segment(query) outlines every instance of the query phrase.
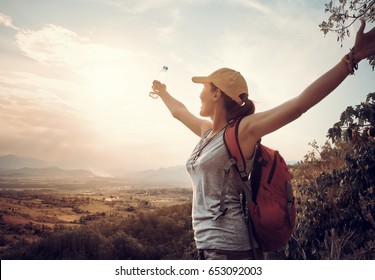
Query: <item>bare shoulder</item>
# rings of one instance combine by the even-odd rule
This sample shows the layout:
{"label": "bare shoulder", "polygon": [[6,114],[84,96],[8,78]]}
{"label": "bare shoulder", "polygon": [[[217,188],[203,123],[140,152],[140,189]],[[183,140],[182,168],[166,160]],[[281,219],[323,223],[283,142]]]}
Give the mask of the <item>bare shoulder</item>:
{"label": "bare shoulder", "polygon": [[242,125],[242,134],[258,139],[277,130],[301,116],[304,111],[301,98],[293,98],[275,107],[268,110],[251,115],[244,118],[240,125]]}
{"label": "bare shoulder", "polygon": [[254,114],[244,117],[241,121],[239,127],[239,134],[242,138],[242,136],[246,138],[253,138],[258,139],[262,136],[257,132],[257,124],[261,121],[262,115],[264,113],[254,113]]}

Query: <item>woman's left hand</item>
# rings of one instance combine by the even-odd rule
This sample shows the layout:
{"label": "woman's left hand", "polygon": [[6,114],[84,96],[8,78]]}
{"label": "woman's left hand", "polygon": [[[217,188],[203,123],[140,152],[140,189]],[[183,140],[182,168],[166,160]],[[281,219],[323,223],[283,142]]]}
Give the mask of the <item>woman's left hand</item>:
{"label": "woman's left hand", "polygon": [[366,22],[363,20],[361,20],[361,25],[356,35],[354,49],[354,57],[357,63],[361,61],[361,60],[369,57],[373,55],[375,55],[375,27],[366,33],[364,33],[365,25],[366,27]]}

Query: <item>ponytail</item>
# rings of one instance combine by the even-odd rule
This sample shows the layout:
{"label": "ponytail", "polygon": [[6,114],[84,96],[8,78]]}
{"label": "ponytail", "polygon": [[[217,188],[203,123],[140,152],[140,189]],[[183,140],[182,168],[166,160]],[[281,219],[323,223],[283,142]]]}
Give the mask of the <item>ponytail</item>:
{"label": "ponytail", "polygon": [[248,100],[248,95],[247,93],[243,93],[239,96],[244,104],[240,105],[224,93],[223,95],[225,108],[228,114],[227,118],[228,122],[234,119],[241,118],[246,116],[251,115],[255,112],[255,106],[253,102],[249,99]]}
{"label": "ponytail", "polygon": [[[240,105],[226,94],[224,93],[226,92],[220,91],[223,93],[222,96],[224,100],[224,106],[227,112],[227,121],[230,122],[230,121],[238,118],[242,118],[246,116],[251,115],[255,112],[255,106],[253,102],[249,99],[248,100],[248,95],[247,93],[243,93],[239,95],[239,96],[243,103]],[[211,83],[211,88],[213,91],[217,89],[219,89],[215,84]]]}

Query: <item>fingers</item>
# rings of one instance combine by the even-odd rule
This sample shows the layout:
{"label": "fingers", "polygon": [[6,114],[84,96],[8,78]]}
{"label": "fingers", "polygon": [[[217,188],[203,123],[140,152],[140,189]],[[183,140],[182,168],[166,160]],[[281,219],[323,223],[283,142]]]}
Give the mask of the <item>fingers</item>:
{"label": "fingers", "polygon": [[357,33],[357,35],[361,36],[364,35],[365,35],[372,38],[374,36],[375,32],[375,27],[374,27],[369,31],[366,33],[364,33],[364,30],[366,26],[366,21],[362,19],[361,20],[361,25]]}
{"label": "fingers", "polygon": [[153,86],[161,86],[162,84],[160,81],[156,80],[153,81]]}
{"label": "fingers", "polygon": [[371,30],[366,33],[367,34],[373,38],[375,35],[375,28],[374,26]]}
{"label": "fingers", "polygon": [[154,80],[152,84],[152,86],[153,90],[158,92],[162,90],[165,90],[166,88],[166,86],[159,81],[158,80]]}
{"label": "fingers", "polygon": [[361,19],[361,25],[357,33],[358,34],[363,34],[364,32],[364,31],[366,24],[365,20]]}

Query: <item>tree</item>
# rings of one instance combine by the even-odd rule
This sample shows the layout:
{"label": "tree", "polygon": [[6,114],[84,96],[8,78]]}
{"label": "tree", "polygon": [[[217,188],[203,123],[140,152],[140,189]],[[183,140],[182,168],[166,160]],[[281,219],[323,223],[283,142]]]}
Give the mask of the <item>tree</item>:
{"label": "tree", "polygon": [[[323,21],[319,26],[324,34],[326,34],[329,32],[333,32],[337,34],[337,41],[341,41],[341,48],[343,40],[346,36],[350,37],[350,32],[349,28],[357,21],[361,19],[371,23],[375,21],[375,0],[353,0],[349,1],[345,0],[334,1],[330,0],[325,6],[325,13],[331,13],[327,21]],[[369,57],[369,63],[372,67],[373,71],[375,67],[375,56]]]}
{"label": "tree", "polygon": [[335,123],[333,127],[328,130],[327,137],[334,143],[339,140],[341,140],[355,144],[359,142],[368,141],[372,136],[373,140],[375,139],[372,135],[375,124],[375,92],[368,94],[365,101],[355,106],[350,106],[341,114],[339,122]]}
{"label": "tree", "polygon": [[[370,133],[375,124],[375,93],[370,93],[365,101],[355,106],[350,106],[341,115],[340,119],[329,132],[326,136],[336,141],[331,145],[325,144],[320,152],[315,142],[311,145],[319,152],[320,158],[314,161],[321,161],[313,166],[323,167],[324,171],[317,177],[307,180],[307,176],[296,178],[299,174],[303,175],[305,170],[309,171],[311,167],[310,162],[304,162],[294,168],[303,172],[294,173],[294,184],[296,191],[296,205],[298,216],[297,225],[287,251],[284,252],[289,259],[375,259],[375,242],[373,237],[375,233],[375,141],[375,137]],[[345,163],[337,166],[338,158],[344,158]]]}

